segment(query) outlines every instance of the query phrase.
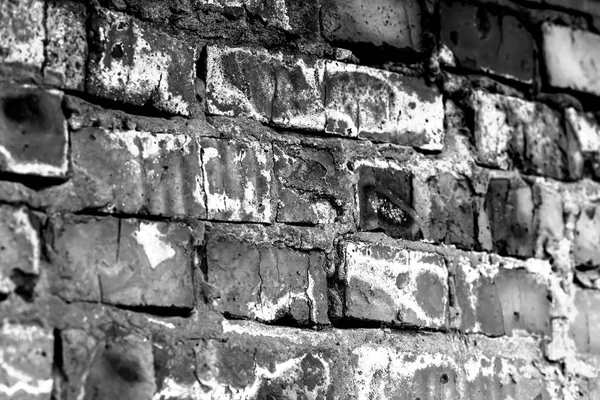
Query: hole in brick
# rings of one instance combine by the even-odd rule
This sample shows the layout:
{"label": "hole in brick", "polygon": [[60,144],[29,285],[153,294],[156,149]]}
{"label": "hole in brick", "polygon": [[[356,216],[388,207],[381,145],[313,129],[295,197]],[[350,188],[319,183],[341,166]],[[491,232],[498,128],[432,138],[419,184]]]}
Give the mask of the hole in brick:
{"label": "hole in brick", "polygon": [[446,384],[449,380],[448,376],[445,372],[444,374],[442,374],[440,378],[440,382],[443,384]]}
{"label": "hole in brick", "polygon": [[123,48],[121,43],[114,45],[111,51],[111,56],[116,59],[119,59],[123,57],[124,53]]}

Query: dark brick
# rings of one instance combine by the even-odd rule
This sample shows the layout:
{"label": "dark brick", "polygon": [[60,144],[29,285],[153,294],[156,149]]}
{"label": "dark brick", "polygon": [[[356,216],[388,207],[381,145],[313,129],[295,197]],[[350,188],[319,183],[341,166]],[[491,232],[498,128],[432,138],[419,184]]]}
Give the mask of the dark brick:
{"label": "dark brick", "polygon": [[527,82],[532,82],[535,68],[534,50],[535,46],[532,36],[519,20],[504,10],[494,8],[488,4],[479,6],[456,1],[452,2],[445,0],[440,4],[441,20],[441,38],[443,43],[453,51],[461,66],[468,68],[481,70]]}
{"label": "dark brick", "polygon": [[358,183],[359,229],[365,231],[381,230],[392,237],[412,240],[421,239],[420,220],[413,209],[412,186],[412,175],[409,171],[392,169],[383,169],[366,166],[360,166],[356,171],[359,177]]}
{"label": "dark brick", "polygon": [[523,256],[530,257],[534,255],[536,232],[534,224],[534,207],[532,189],[525,184],[513,182],[507,179],[492,179],[489,183],[485,199],[484,209],[488,219],[491,232],[491,244],[494,250],[501,255]]}
{"label": "dark brick", "polygon": [[0,172],[55,178],[66,178],[68,167],[68,133],[61,105],[62,99],[62,93],[54,91],[45,91],[32,86],[24,86],[9,84],[2,84],[0,90]]}
{"label": "dark brick", "polygon": [[272,322],[282,319],[290,319],[301,325],[327,323],[326,280],[324,269],[324,256],[317,252],[301,252],[289,249],[254,247],[246,244],[210,240],[207,246],[207,283],[211,291],[209,300],[216,309],[230,315],[240,317],[251,317],[263,321]]}

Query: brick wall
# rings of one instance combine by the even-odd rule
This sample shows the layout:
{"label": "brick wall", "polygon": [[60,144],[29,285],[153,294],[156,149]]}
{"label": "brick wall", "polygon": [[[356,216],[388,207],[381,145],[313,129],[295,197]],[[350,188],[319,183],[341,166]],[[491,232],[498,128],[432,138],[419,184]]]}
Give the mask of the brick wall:
{"label": "brick wall", "polygon": [[473,399],[600,399],[600,5],[599,1],[517,0],[304,0],[3,0],[0,9],[0,399]]}

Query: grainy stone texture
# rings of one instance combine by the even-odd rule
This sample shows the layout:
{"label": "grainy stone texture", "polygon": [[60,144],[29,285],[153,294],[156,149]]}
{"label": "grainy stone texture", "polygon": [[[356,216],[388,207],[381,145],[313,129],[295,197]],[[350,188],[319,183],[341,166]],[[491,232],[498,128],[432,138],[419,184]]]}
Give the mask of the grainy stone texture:
{"label": "grainy stone texture", "polygon": [[3,2],[0,6],[0,61],[3,63],[18,64],[40,70],[44,61],[44,41],[45,37],[44,26],[44,1],[38,0],[30,0],[17,2],[9,1]]}

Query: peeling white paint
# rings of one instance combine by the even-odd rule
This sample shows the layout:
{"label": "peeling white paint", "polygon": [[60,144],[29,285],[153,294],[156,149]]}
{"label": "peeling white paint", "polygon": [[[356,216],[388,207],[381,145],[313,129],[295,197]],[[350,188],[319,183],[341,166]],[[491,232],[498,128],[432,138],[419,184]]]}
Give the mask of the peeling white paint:
{"label": "peeling white paint", "polygon": [[156,223],[148,222],[140,222],[138,230],[132,234],[133,236],[138,243],[142,246],[150,264],[151,268],[155,268],[165,261],[176,256],[176,252],[171,244],[164,240],[167,236],[160,232]]}
{"label": "peeling white paint", "polygon": [[174,324],[160,320],[154,318],[148,317],[147,316],[147,320],[152,323],[162,326],[169,329],[175,329],[176,327]]}

